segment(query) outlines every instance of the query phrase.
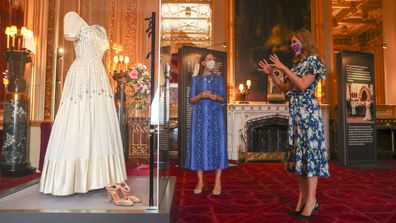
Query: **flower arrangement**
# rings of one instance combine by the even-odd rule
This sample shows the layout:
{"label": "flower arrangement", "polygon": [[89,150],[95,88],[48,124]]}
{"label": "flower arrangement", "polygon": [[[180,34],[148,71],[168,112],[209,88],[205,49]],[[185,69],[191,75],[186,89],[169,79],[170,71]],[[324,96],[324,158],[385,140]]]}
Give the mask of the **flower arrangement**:
{"label": "flower arrangement", "polygon": [[147,67],[140,63],[135,66],[127,69],[127,74],[126,81],[124,87],[125,92],[126,96],[126,103],[128,108],[131,109],[143,110],[147,102],[147,98],[150,94],[151,90],[151,77],[147,70]]}

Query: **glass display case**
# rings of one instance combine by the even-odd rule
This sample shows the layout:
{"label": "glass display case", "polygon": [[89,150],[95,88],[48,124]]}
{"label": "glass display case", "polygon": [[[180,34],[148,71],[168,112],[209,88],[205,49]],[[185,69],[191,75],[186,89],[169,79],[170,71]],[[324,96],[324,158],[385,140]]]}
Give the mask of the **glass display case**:
{"label": "glass display case", "polygon": [[[88,28],[92,30],[94,35],[98,32],[108,39],[108,49],[103,57],[103,62],[114,93],[114,98],[122,137],[128,175],[128,183],[131,188],[131,192],[142,199],[142,205],[150,209],[158,209],[164,189],[167,185],[166,171],[169,166],[167,135],[169,114],[168,110],[169,98],[168,93],[166,68],[158,53],[158,17],[156,13],[158,1],[145,2],[139,1],[106,1],[84,0],[79,4],[65,3],[61,6],[57,17],[56,50],[55,62],[56,68],[53,86],[55,94],[53,105],[55,112],[59,106],[63,90],[66,83],[68,72],[77,56],[75,52],[75,42],[66,39],[64,15],[71,11],[76,11],[85,21]],[[140,187],[143,194],[138,193]]]}
{"label": "glass display case", "polygon": [[[26,106],[31,109],[31,115],[25,118],[27,122],[37,122],[48,127],[49,131],[41,131],[40,148],[29,151],[41,161],[33,164],[43,174],[47,174],[45,157],[47,144],[51,145],[50,132],[59,127],[51,124],[57,119],[69,124],[70,119],[86,120],[74,132],[79,140],[64,143],[65,156],[72,154],[80,144],[90,143],[95,144],[103,151],[115,151],[120,145],[101,143],[86,139],[93,136],[99,139],[111,134],[118,138],[115,126],[119,129],[124,160],[118,162],[125,163],[127,177],[125,189],[119,191],[118,196],[128,196],[134,204],[127,207],[118,202],[109,189],[102,188],[77,193],[73,192],[68,196],[54,196],[41,193],[39,176],[32,182],[0,196],[0,214],[5,212],[17,215],[20,210],[31,210],[35,217],[29,219],[33,222],[42,215],[65,212],[81,215],[88,213],[134,214],[140,217],[148,213],[165,213],[159,208],[165,205],[169,208],[172,200],[173,187],[169,186],[169,102],[170,56],[169,49],[160,49],[159,38],[159,19],[158,12],[160,1],[152,0],[146,1],[134,0],[126,1],[106,0],[46,1],[21,1],[17,7],[23,10],[21,24],[34,31],[33,49],[37,52],[31,60],[31,71],[24,74],[33,81],[25,83],[25,89],[13,89],[21,84],[9,79],[9,85],[15,92],[26,91],[31,99]],[[108,163],[94,164],[88,162],[84,167],[89,169],[88,173],[100,173],[102,167],[107,165],[113,171],[108,176],[117,175],[116,166],[110,158]],[[94,97],[105,97],[107,105],[98,103],[90,104],[84,102]],[[70,139],[65,132],[73,126],[65,124],[60,139]],[[72,104],[77,109],[64,112],[61,108]],[[80,179],[90,181],[96,176],[87,175]],[[106,202],[106,192],[112,197],[112,203]],[[89,150],[86,156],[92,156],[99,151]],[[8,206],[10,201],[17,204],[13,209]],[[155,222],[162,222],[158,214]],[[81,170],[70,171],[76,175]],[[100,220],[110,220],[111,215]],[[1,59],[2,68],[6,61]],[[97,114],[108,112],[107,116]],[[78,94],[70,94],[74,89]],[[103,126],[111,126],[106,131]],[[25,73],[18,72],[19,77]]]}

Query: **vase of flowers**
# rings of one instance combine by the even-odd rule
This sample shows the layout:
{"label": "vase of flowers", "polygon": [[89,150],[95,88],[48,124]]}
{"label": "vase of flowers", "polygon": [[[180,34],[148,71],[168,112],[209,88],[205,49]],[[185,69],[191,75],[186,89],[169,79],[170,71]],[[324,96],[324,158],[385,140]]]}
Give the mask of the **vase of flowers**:
{"label": "vase of flowers", "polygon": [[140,148],[139,143],[146,140],[143,139],[147,134],[140,133],[143,130],[149,129],[149,125],[148,121],[145,123],[138,120],[142,119],[138,115],[138,111],[144,110],[147,104],[151,90],[151,76],[147,71],[147,67],[142,64],[138,64],[125,70],[127,71],[114,72],[113,79],[118,82],[115,94],[115,100],[117,109],[118,119],[120,123],[120,129],[123,141],[124,151],[124,156],[127,161],[129,157],[137,155],[134,152],[137,146]]}
{"label": "vase of flowers", "polygon": [[151,90],[151,77],[145,65],[139,63],[135,66],[128,68],[127,75],[124,87],[125,92],[126,96],[126,103],[128,110],[143,110],[147,104],[148,98],[150,94]]}

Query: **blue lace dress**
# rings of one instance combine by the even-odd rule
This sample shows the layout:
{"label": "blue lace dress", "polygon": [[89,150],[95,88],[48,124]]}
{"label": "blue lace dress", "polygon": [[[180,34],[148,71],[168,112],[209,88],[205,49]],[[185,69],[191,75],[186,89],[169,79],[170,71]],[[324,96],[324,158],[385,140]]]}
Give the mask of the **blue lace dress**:
{"label": "blue lace dress", "polygon": [[[185,164],[185,168],[192,170],[209,170],[224,169],[228,167],[227,144],[227,138],[225,125],[224,108],[226,101],[220,103],[209,99],[202,99],[192,106],[190,143],[187,147]],[[225,85],[223,77],[219,75],[203,75],[201,76],[193,76],[190,91],[190,99],[203,91],[209,91],[221,97],[225,100],[226,98]]]}
{"label": "blue lace dress", "polygon": [[315,75],[316,77],[312,84],[303,92],[302,92],[295,88],[289,91],[287,95],[290,99],[289,110],[290,114],[289,123],[289,149],[286,154],[285,159],[285,169],[297,175],[326,177],[330,176],[329,172],[329,168],[324,136],[323,123],[321,116],[320,106],[315,97],[315,91],[320,79],[325,80],[325,68],[317,56],[310,56],[296,65],[290,70],[301,77],[310,73]]}

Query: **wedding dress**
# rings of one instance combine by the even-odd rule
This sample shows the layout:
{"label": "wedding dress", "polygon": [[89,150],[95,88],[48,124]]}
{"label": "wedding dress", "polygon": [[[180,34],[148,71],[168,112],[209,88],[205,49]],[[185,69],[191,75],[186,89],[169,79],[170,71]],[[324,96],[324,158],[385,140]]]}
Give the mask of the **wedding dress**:
{"label": "wedding dress", "polygon": [[76,54],[76,58],[68,71],[63,90],[61,102],[52,129],[47,149],[41,177],[40,191],[47,194],[60,195],[69,195],[75,193],[85,193],[90,190],[103,188],[110,184],[122,183],[127,179],[120,131],[113,98],[113,94],[103,62],[102,58],[109,45],[105,29],[97,25],[88,26],[82,18],[73,14],[76,20],[80,19],[78,23],[83,25],[78,30],[64,35],[67,40],[73,40]]}

